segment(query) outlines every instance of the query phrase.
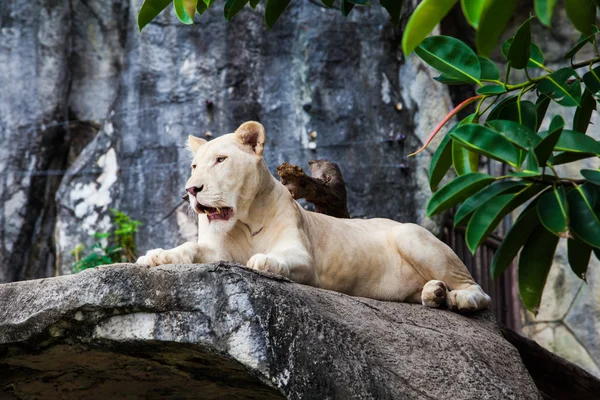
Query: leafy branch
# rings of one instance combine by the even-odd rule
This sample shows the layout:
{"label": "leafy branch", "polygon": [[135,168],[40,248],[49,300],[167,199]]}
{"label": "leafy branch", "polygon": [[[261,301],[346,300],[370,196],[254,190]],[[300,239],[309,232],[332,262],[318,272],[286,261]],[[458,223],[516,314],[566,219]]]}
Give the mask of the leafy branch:
{"label": "leafy branch", "polygon": [[[507,67],[503,81],[495,64],[456,38],[439,36],[427,37],[415,49],[416,54],[441,74],[435,79],[445,84],[479,85],[476,96],[467,99],[445,117],[415,154],[423,150],[463,106],[478,101],[475,112],[454,125],[442,140],[431,159],[430,184],[434,193],[427,206],[427,215],[431,216],[456,207],[454,226],[466,225],[466,244],[473,254],[506,215],[523,205],[527,205],[501,244],[492,261],[492,277],[497,278],[520,252],[518,269],[519,291],[524,304],[530,310],[536,312],[559,238],[568,239],[569,262],[574,273],[584,281],[592,252],[600,258],[600,170],[581,169],[582,178],[562,177],[556,171],[556,166],[587,158],[600,157],[600,142],[585,134],[596,105],[600,91],[600,67],[594,67],[600,60],[599,56],[553,71],[544,66],[543,52],[531,40],[531,18],[521,25],[513,37],[500,46],[506,59]],[[539,130],[551,101],[563,107],[576,107],[571,130],[561,116],[553,116],[548,130]],[[509,174],[496,178],[479,172],[477,162],[481,156],[508,165]],[[569,60],[588,43],[594,45],[597,28],[593,27],[591,35],[585,36],[564,56]],[[523,69],[528,80],[515,84],[508,84],[511,69]],[[458,177],[436,190],[438,185],[452,166]],[[548,73],[534,78],[529,77],[528,68],[539,68]],[[534,92],[536,103],[522,99],[526,92]],[[590,70],[582,76],[578,75],[577,70],[586,67]],[[487,100],[492,100],[486,108],[482,107]],[[465,150],[456,151],[457,146]]]}

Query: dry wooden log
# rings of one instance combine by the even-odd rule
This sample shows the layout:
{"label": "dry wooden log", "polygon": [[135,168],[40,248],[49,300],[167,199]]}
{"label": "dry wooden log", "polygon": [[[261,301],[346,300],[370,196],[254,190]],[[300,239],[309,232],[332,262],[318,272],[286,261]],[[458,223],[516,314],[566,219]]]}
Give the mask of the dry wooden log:
{"label": "dry wooden log", "polygon": [[290,192],[294,199],[304,198],[305,200],[314,204],[316,212],[340,218],[349,218],[347,206],[347,197],[345,185],[341,172],[337,164],[326,160],[315,160],[309,162],[312,177],[308,177],[301,167],[287,163],[284,163],[277,167],[277,171],[280,177],[280,181]]}

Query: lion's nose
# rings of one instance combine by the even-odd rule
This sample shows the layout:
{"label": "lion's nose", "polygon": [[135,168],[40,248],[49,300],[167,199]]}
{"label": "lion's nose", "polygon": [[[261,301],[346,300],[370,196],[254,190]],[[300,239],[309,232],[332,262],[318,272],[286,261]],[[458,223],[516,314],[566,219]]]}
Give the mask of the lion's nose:
{"label": "lion's nose", "polygon": [[186,191],[195,196],[203,190],[203,185],[202,185],[199,187],[195,186],[187,188]]}

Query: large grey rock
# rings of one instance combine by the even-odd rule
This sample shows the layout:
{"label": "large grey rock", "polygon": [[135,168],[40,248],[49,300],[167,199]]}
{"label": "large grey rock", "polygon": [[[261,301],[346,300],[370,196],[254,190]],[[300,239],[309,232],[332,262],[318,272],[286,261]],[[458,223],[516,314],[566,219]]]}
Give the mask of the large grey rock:
{"label": "large grey rock", "polygon": [[386,399],[539,399],[540,395],[516,351],[502,336],[490,312],[467,316],[417,305],[375,301],[299,285],[278,277],[262,275],[233,264],[220,264],[166,266],[152,269],[125,264],[104,267],[69,276],[0,285],[0,397],[20,399],[193,398]]}
{"label": "large grey rock", "polygon": [[[430,195],[426,171],[431,152],[406,161],[405,156],[418,147],[452,105],[446,88],[431,79],[431,72],[417,57],[403,58],[399,49],[401,31],[395,30],[382,7],[357,7],[348,19],[316,2],[294,1],[270,32],[265,26],[263,4],[256,12],[248,7],[229,23],[223,20],[221,4],[204,14],[195,26],[181,25],[170,8],[139,34],[135,20],[142,0],[81,1],[39,0],[32,2],[3,2],[0,6],[0,88],[0,210],[0,283],[69,273],[74,260],[70,253],[79,243],[92,244],[91,233],[107,230],[110,225],[110,207],[118,208],[145,223],[137,239],[141,253],[151,248],[175,246],[196,236],[196,226],[184,207],[178,207],[189,168],[189,157],[183,143],[188,134],[203,135],[207,130],[216,135],[230,132],[247,119],[261,120],[268,132],[266,159],[271,170],[284,161],[306,166],[309,159],[327,158],[339,164],[346,179],[350,212],[354,217],[387,217],[402,221],[425,223],[424,205]],[[318,133],[316,152],[308,149],[312,129]],[[407,14],[416,1],[404,2]]]}

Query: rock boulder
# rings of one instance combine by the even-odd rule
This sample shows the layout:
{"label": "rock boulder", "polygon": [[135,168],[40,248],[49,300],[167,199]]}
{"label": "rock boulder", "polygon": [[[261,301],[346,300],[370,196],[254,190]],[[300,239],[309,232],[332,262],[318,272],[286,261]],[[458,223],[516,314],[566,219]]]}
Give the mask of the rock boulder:
{"label": "rock boulder", "polygon": [[256,273],[230,262],[200,265],[173,265],[150,269],[142,266],[123,264],[103,267],[68,276],[0,285],[0,397],[11,399],[105,399],[109,398],[180,399],[252,398],[327,399],[428,399],[450,397],[454,399],[536,399],[540,396],[516,349],[503,338],[490,312],[466,316],[443,310],[428,309],[420,305],[383,302],[349,296],[293,283],[283,278]]}

